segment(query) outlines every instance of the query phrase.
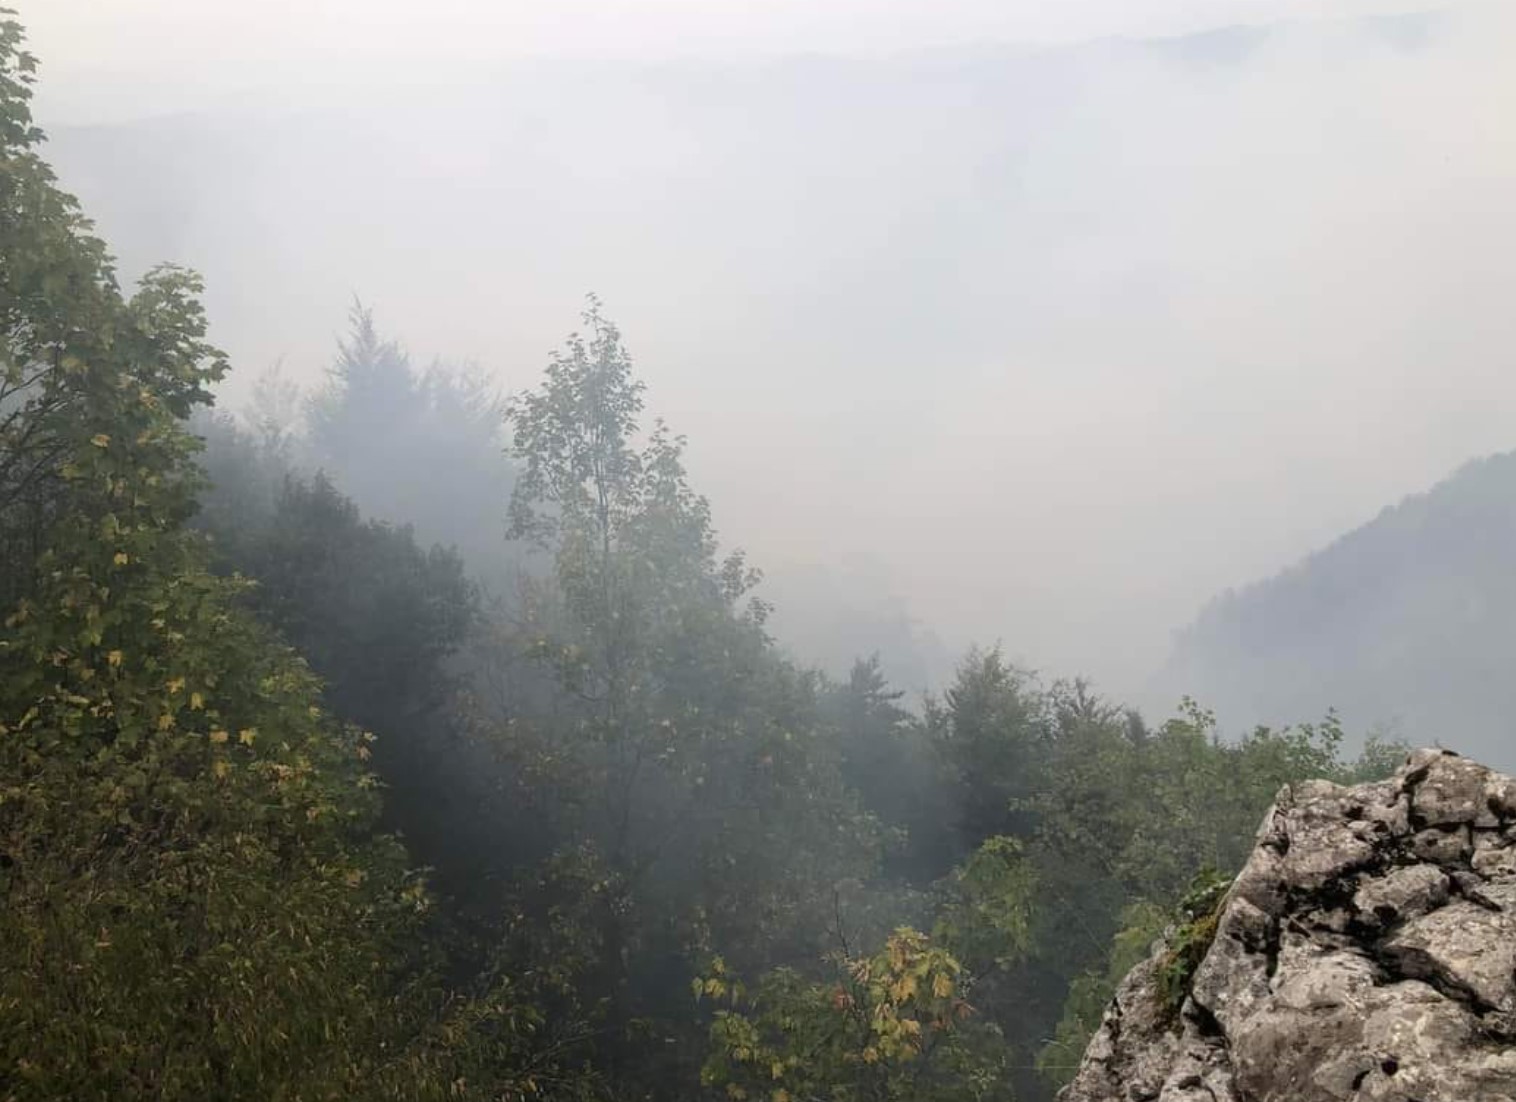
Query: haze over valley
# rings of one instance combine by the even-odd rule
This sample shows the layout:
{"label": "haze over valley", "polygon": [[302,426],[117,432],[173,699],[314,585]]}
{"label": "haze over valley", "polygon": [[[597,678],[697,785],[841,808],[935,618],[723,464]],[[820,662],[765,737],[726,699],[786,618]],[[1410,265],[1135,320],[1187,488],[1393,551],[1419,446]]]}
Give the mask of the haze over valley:
{"label": "haze over valley", "polygon": [[938,641],[889,638],[878,644],[912,682],[940,684],[965,644],[1000,640],[1015,659],[1055,676],[1089,674],[1106,691],[1163,711],[1177,702],[1153,681],[1175,633],[1216,593],[1273,573],[1474,457],[1510,448],[1516,415],[1516,318],[1506,300],[1516,243],[1516,138],[1509,127],[1511,12],[1496,4],[1403,14],[1298,18],[1156,38],[1104,38],[1037,46],[976,42],[901,49],[589,60],[471,56],[454,68],[414,55],[402,76],[332,52],[296,91],[242,70],[206,100],[160,80],[126,118],[106,81],[74,80],[41,103],[53,158],[132,272],[165,257],[205,272],[213,334],[239,364],[222,401],[237,409],[260,370],[276,363],[307,389],[321,380],[355,294],[417,359],[475,363],[507,390],[524,385],[593,290],[621,321],[658,413],[690,438],[690,462],[722,532],[771,574],[777,628],[805,657],[835,663],[847,616],[895,606]]}
{"label": "haze over valley", "polygon": [[1514,6],[1353,0],[699,0],[269,0],[39,0],[0,21],[0,1100],[17,1102],[1104,1102],[1514,1098],[1516,803],[1516,768],[1516,310]]}

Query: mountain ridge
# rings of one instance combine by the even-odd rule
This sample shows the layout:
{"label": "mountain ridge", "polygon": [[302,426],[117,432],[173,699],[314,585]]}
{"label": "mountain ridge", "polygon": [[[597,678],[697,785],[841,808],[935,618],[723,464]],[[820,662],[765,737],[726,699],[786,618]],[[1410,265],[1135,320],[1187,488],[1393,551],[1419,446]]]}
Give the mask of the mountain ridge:
{"label": "mountain ridge", "polygon": [[1274,722],[1336,708],[1354,728],[1380,726],[1417,739],[1443,737],[1445,730],[1466,731],[1467,745],[1508,764],[1512,759],[1505,717],[1516,702],[1498,661],[1516,639],[1506,614],[1516,612],[1516,585],[1504,578],[1516,550],[1516,449],[1470,460],[1424,491],[1409,495],[1278,573],[1214,597],[1177,636],[1160,682],[1198,697],[1235,726]]}

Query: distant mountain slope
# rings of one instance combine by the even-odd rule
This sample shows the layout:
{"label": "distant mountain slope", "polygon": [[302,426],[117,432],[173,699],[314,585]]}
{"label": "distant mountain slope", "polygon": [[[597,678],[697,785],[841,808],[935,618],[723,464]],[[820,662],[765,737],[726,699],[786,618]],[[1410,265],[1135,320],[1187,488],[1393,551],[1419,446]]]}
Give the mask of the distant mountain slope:
{"label": "distant mountain slope", "polygon": [[1381,723],[1415,743],[1435,741],[1510,766],[1516,763],[1516,451],[1473,461],[1427,492],[1410,497],[1276,577],[1216,598],[1179,637],[1161,681],[1170,693],[1186,692],[1219,711],[1226,726],[1309,719],[1334,706],[1353,730]]}

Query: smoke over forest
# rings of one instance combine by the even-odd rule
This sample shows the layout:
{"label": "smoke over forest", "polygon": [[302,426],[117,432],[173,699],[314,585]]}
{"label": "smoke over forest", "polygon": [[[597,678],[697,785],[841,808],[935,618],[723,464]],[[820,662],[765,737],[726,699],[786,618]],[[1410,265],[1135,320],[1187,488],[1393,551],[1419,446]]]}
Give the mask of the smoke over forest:
{"label": "smoke over forest", "polygon": [[[488,43],[484,8],[449,0],[406,41],[388,4],[363,21],[287,11],[287,43],[258,19],[152,0],[95,17],[68,0],[6,16],[0,34],[0,567],[0,1078],[0,1098],[1046,1101],[1067,1081],[1120,976],[1237,870],[1281,785],[1386,776],[1414,744],[1441,743],[1509,767],[1516,519],[1516,316],[1505,301],[1516,245],[1510,10],[1478,3],[1418,12],[1364,4],[1225,25],[1155,1],[1148,22],[1092,1],[1049,42],[953,31],[901,0],[897,33],[807,35],[775,15],[767,45],[699,45],[720,24],[670,5],[625,47]],[[1189,979],[1178,947],[1169,995],[1180,1006]],[[133,26],[141,54],[101,45]]]}
{"label": "smoke over forest", "polygon": [[1155,40],[1110,39],[1034,50],[985,46],[841,56],[470,62],[454,70],[422,55],[399,77],[331,59],[311,83],[249,86],[210,100],[161,94],[133,118],[71,85],[50,124],[52,156],[132,272],[166,258],[206,273],[214,333],[238,364],[223,401],[235,409],[271,364],[308,389],[319,384],[355,294],[417,360],[474,364],[503,390],[526,386],[592,289],[623,323],[661,414],[690,437],[692,468],[716,505],[722,534],[768,568],[781,626],[817,661],[863,641],[836,618],[917,622],[876,643],[911,681],[939,684],[966,644],[1000,640],[1019,661],[1061,676],[1088,674],[1113,693],[1167,710],[1178,698],[1148,691],[1173,635],[1216,593],[1277,571],[1476,456],[1507,449],[1516,390],[1504,359],[1513,323],[1501,292],[1516,229],[1505,201],[1516,165],[1503,105],[1511,100],[1508,13],[1477,7],[1390,17],[1287,22]]}

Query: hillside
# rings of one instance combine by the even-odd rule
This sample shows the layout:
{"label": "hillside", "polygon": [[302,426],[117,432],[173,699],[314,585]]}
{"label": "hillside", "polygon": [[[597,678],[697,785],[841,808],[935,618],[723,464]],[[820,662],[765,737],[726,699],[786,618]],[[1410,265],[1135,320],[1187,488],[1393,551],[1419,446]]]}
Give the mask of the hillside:
{"label": "hillside", "polygon": [[1216,598],[1180,636],[1160,682],[1171,692],[1188,692],[1220,712],[1230,727],[1317,715],[1334,706],[1353,729],[1381,724],[1414,742],[1446,741],[1452,747],[1509,767],[1516,759],[1510,724],[1516,711],[1516,683],[1510,672],[1516,633],[1516,451],[1473,461],[1426,492],[1411,496],[1277,576]]}

